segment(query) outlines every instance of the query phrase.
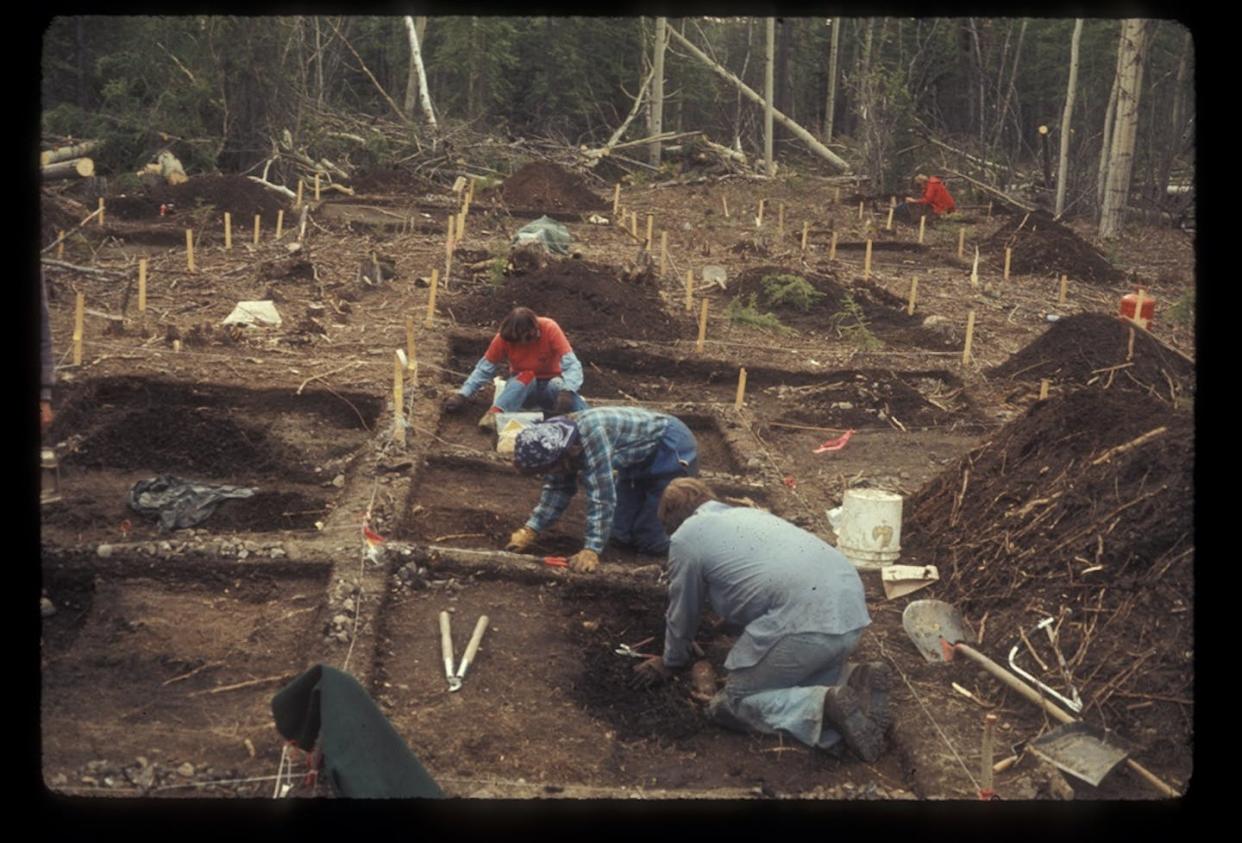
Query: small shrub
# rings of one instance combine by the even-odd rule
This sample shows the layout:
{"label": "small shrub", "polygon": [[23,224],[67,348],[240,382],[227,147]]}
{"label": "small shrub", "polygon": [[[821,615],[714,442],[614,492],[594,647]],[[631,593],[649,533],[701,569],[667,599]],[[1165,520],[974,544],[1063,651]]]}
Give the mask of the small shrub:
{"label": "small shrub", "polygon": [[777,317],[770,312],[762,313],[758,310],[756,304],[757,294],[751,293],[746,303],[742,303],[741,297],[733,299],[729,304],[726,310],[726,314],[731,322],[758,328],[772,330],[785,334],[792,334],[797,332],[781,323]]}
{"label": "small shrub", "polygon": [[1191,287],[1169,308],[1168,314],[1170,321],[1187,328],[1193,327],[1195,319],[1196,302],[1195,288]]}
{"label": "small shrub", "polygon": [[503,286],[505,279],[505,272],[507,265],[507,260],[503,257],[496,257],[491,262],[489,267],[488,284],[495,290]]}
{"label": "small shrub", "polygon": [[842,302],[842,309],[829,318],[829,324],[840,337],[864,350],[877,350],[883,347],[883,343],[871,332],[861,307],[850,293],[846,293]]}
{"label": "small shrub", "polygon": [[807,313],[814,304],[826,296],[800,276],[789,274],[774,274],[763,276],[761,283],[764,299],[768,305],[776,307],[787,305]]}

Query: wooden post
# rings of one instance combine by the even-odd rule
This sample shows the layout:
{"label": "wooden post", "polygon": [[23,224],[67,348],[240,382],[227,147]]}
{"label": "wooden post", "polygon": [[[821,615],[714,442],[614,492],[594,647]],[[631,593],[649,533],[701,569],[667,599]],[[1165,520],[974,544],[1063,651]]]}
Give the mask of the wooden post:
{"label": "wooden post", "polygon": [[277,213],[277,219],[274,239],[279,241],[283,233],[283,219],[284,213],[283,209],[279,209]]}
{"label": "wooden post", "polygon": [[61,229],[58,233],[57,258],[62,260],[64,256],[64,244],[65,232]]}
{"label": "wooden post", "polygon": [[626,226],[627,213],[624,207],[619,207],[615,217],[616,224],[624,230]]}
{"label": "wooden post", "polygon": [[864,274],[864,279],[868,279],[870,275],[872,250],[872,239],[868,237],[865,243]]}
{"label": "wooden post", "polygon": [[399,442],[404,442],[404,425],[403,421],[404,411],[404,400],[403,379],[405,366],[402,359],[405,355],[398,349],[394,354],[393,396],[394,420],[393,439]]}
{"label": "wooden post", "polygon": [[958,250],[957,254],[959,258],[964,258],[964,246],[966,230],[965,227],[961,227],[959,234]]}
{"label": "wooden post", "polygon": [[887,217],[886,224],[886,231],[893,231],[893,221],[895,209],[895,206],[890,206]]}
{"label": "wooden post", "polygon": [[967,364],[971,357],[971,351],[975,319],[975,311],[972,307],[968,312],[965,341],[962,357],[962,363]]}
{"label": "wooden post", "polygon": [[976,246],[970,279],[972,286],[978,286],[979,280],[978,274],[979,252],[978,247]]}
{"label": "wooden post", "polygon": [[1134,347],[1135,336],[1135,332],[1134,328],[1130,328],[1129,330],[1126,360],[1128,362],[1132,360]]}
{"label": "wooden post", "polygon": [[1005,253],[1003,280],[1008,281],[1010,277],[1010,271],[1012,252],[1012,248],[1006,246]]}
{"label": "wooden post", "polygon": [[101,196],[98,200],[98,217],[97,219],[98,227],[103,227],[105,218],[105,199]]}
{"label": "wooden post", "polygon": [[138,266],[138,309],[139,313],[144,313],[146,309],[147,285],[147,258],[140,258]]}
{"label": "wooden post", "polygon": [[620,191],[621,187],[619,183],[614,184],[613,205],[613,215],[616,216],[620,207]]}
{"label": "wooden post", "polygon": [[189,272],[194,272],[195,268],[193,248],[193,231],[190,229],[186,229],[186,243],[187,267]]}
{"label": "wooden post", "polygon": [[648,213],[646,217],[646,227],[645,250],[648,252],[652,251],[654,227],[654,214]]}
{"label": "wooden post", "polygon": [[759,198],[756,220],[756,226],[760,228],[762,227],[764,213],[765,199],[763,198]]}
{"label": "wooden post", "polygon": [[694,274],[692,269],[687,269],[686,275],[685,294],[686,313],[692,312],[693,306],[693,282]]}
{"label": "wooden post", "polygon": [[907,311],[907,315],[913,315],[915,310],[917,291],[918,281],[917,277],[912,277],[908,300]]}
{"label": "wooden post", "polygon": [[993,202],[990,200],[988,204],[988,210],[987,217],[989,220],[992,218],[993,206]]}
{"label": "wooden post", "polygon": [[804,222],[802,231],[801,246],[801,251],[805,254],[808,245],[809,225],[809,220]]}
{"label": "wooden post", "polygon": [[662,279],[664,277],[667,260],[668,231],[661,231],[661,242],[659,266],[659,275]]}
{"label": "wooden post", "polygon": [[1147,297],[1144,290],[1140,287],[1136,291],[1135,311],[1133,321],[1145,329],[1148,327],[1148,320],[1142,316],[1142,309]]}
{"label": "wooden post", "polygon": [[926,216],[920,216],[919,227],[918,242],[920,245],[924,243]]}
{"label": "wooden post", "polygon": [[700,353],[704,352],[708,312],[708,299],[704,298],[701,307],[698,332],[698,336],[696,344],[696,351]]}
{"label": "wooden post", "polygon": [[320,173],[316,172],[314,179],[314,198],[316,202],[320,201],[321,179]]}
{"label": "wooden post", "polygon": [[865,201],[860,201],[859,206],[859,215],[858,217],[861,222],[864,217],[864,209]]}
{"label": "wooden post", "polygon": [[174,353],[180,353],[182,349],[182,341],[179,339],[174,339],[173,344],[173,349]]}
{"label": "wooden post", "polygon": [[746,386],[747,374],[745,367],[741,367],[739,371],[739,375],[735,403],[735,410],[739,410],[742,408]]}
{"label": "wooden post", "polygon": [[726,196],[722,195],[722,201],[724,217],[728,220],[730,217],[729,208]]}
{"label": "wooden post", "polygon": [[783,202],[778,203],[778,240],[783,239],[784,229],[784,218],[785,206]]}
{"label": "wooden post", "polygon": [[303,203],[304,181],[299,177],[296,196],[296,206],[300,209]]}
{"label": "wooden post", "polygon": [[261,214],[256,214],[254,220],[253,242],[254,246],[258,246],[260,241]]}
{"label": "wooden post", "polygon": [[84,293],[78,292],[76,296],[76,301],[72,342],[72,357],[73,365],[78,366],[82,365],[83,355],[85,300]]}
{"label": "wooden post", "polygon": [[433,269],[431,278],[426,317],[426,324],[432,324],[434,320],[436,295],[438,286],[439,276],[438,269]]}
{"label": "wooden post", "polygon": [[1049,379],[1041,379],[1040,385],[1039,400],[1046,400],[1048,396],[1050,383]]}
{"label": "wooden post", "polygon": [[637,211],[630,211],[630,230],[631,236],[634,240],[638,241],[638,234]]}
{"label": "wooden post", "polygon": [[[455,227],[456,215],[449,215],[447,219],[446,232],[446,244],[445,248],[446,262],[446,267],[448,266],[455,245],[454,241],[455,237]],[[448,278],[448,269],[446,268],[445,279],[447,284]]]}
{"label": "wooden post", "polygon": [[1058,301],[1058,305],[1064,305],[1067,301],[1067,295],[1068,277],[1066,274],[1062,274],[1060,283],[1060,287]]}
{"label": "wooden post", "polygon": [[464,240],[464,236],[466,220],[466,212],[464,207],[457,216],[457,230],[455,238],[455,242],[461,242]]}
{"label": "wooden post", "polygon": [[467,208],[473,203],[473,198],[475,190],[475,185],[476,181],[473,177],[468,181],[467,194]]}
{"label": "wooden post", "polygon": [[224,223],[225,245],[225,251],[231,251],[231,212],[224,212]]}
{"label": "wooden post", "polygon": [[834,197],[834,204],[839,204],[841,196],[841,189],[839,186],[835,188]]}
{"label": "wooden post", "polygon": [[831,237],[829,255],[829,260],[835,260],[837,248],[838,234],[836,230],[833,230]]}

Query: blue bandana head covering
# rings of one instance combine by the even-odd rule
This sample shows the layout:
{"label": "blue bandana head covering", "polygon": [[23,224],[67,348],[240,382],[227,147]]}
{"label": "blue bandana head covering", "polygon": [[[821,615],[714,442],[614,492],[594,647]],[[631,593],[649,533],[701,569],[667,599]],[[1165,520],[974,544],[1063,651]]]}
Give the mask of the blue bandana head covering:
{"label": "blue bandana head covering", "polygon": [[531,425],[518,433],[515,440],[514,461],[519,470],[536,471],[549,468],[559,461],[578,435],[576,423],[565,417],[558,417],[553,419]]}

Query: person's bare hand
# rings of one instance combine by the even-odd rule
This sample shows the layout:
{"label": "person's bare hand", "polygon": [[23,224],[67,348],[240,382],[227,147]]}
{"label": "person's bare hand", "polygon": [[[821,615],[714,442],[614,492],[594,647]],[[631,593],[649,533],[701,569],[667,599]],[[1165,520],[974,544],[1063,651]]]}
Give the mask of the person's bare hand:
{"label": "person's bare hand", "polygon": [[666,682],[672,677],[672,673],[665,665],[662,656],[655,656],[635,666],[633,670],[634,676],[631,681],[631,687],[638,688],[648,688]]}

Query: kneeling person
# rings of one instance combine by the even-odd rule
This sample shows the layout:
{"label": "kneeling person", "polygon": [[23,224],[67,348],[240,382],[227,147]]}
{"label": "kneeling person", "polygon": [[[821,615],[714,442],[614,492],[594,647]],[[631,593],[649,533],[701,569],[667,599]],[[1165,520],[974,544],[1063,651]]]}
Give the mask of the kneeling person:
{"label": "kneeling person", "polygon": [[841,553],[814,535],[768,512],[721,503],[703,482],[688,478],[670,482],[659,505],[659,517],[671,535],[668,560],[669,593],[664,653],[637,666],[636,685],[643,686],[669,678],[672,672],[690,665],[692,644],[703,610],[709,606],[727,623],[745,628],[723,663],[729,672],[725,685],[708,703],[708,713],[716,722],[734,729],[787,734],[812,747],[829,748],[841,741],[863,760],[874,761],[884,749],[884,733],[889,724],[886,695],[892,680],[888,666],[881,662],[855,666],[846,663],[870,621],[860,575]]}
{"label": "kneeling person", "polygon": [[561,517],[581,482],[587,493],[586,532],[583,549],[569,560],[571,569],[581,572],[594,571],[607,540],[634,546],[642,553],[662,556],[670,543],[656,511],[666,486],[675,478],[698,474],[697,441],[683,422],[670,415],[638,408],[604,407],[577,412],[532,425],[518,433],[515,441],[514,464],[524,474],[546,474],[539,502],[524,526],[515,531],[505,549],[521,552],[531,545],[538,535]]}

